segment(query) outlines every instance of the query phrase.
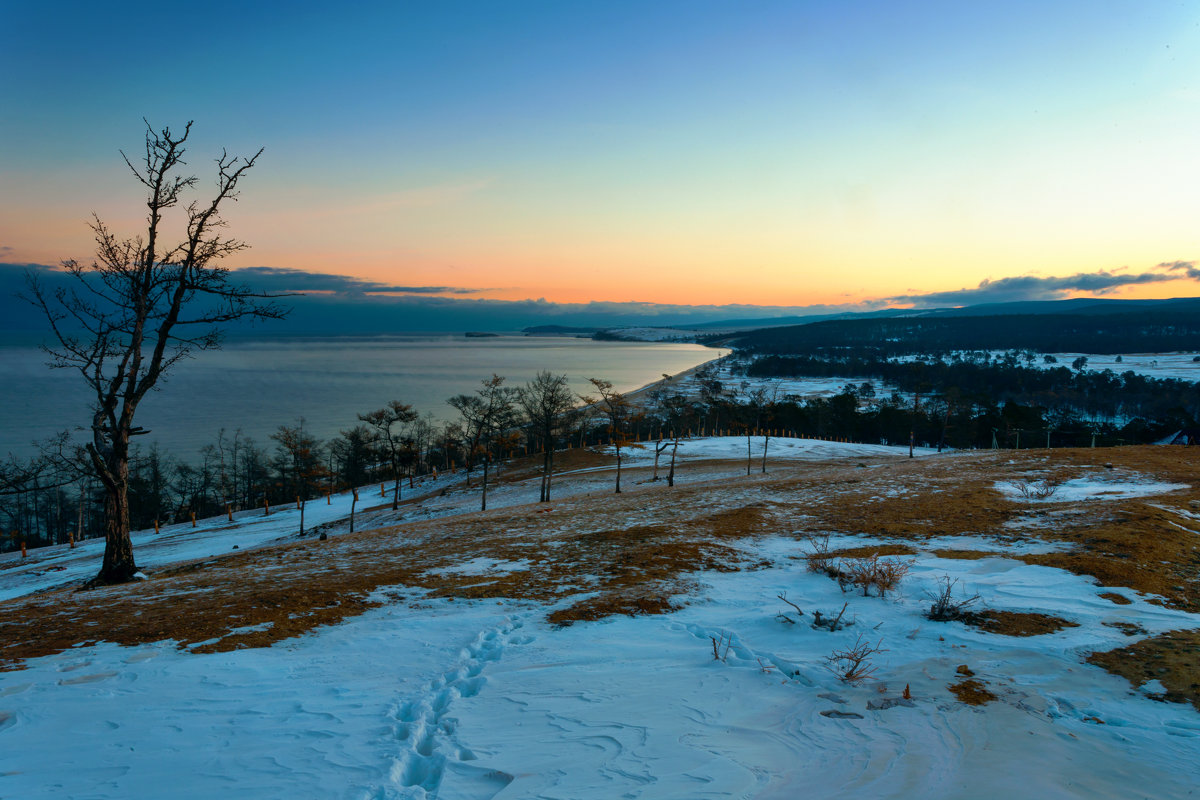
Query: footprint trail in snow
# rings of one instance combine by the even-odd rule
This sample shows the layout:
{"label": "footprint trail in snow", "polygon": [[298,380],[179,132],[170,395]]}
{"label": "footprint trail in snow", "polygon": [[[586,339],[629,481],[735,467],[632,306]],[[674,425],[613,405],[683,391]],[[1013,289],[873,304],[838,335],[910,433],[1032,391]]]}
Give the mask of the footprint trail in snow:
{"label": "footprint trail in snow", "polygon": [[481,632],[470,645],[462,650],[454,667],[431,682],[419,693],[402,701],[392,714],[394,733],[401,751],[394,760],[389,773],[389,784],[378,788],[367,795],[370,800],[388,800],[436,798],[443,800],[489,800],[511,783],[514,777],[506,772],[471,765],[477,756],[459,740],[457,719],[447,715],[455,699],[474,697],[488,681],[482,673],[489,664],[499,661],[506,645],[528,643],[532,637],[515,634],[523,625],[522,621],[510,619],[498,626]]}

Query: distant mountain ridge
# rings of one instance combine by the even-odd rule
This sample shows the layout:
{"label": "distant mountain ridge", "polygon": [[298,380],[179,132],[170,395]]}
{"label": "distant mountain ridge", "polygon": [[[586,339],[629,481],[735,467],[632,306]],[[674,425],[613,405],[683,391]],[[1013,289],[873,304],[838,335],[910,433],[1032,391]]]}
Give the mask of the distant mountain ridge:
{"label": "distant mountain ridge", "polygon": [[774,354],[825,353],[824,357],[841,357],[850,353],[871,351],[880,356],[972,350],[1029,350],[1043,352],[1077,352],[1103,354],[1185,351],[1200,351],[1200,298],[1180,298],[1168,300],[1102,301],[1089,300],[1040,303],[1011,303],[911,313],[901,316],[861,316],[810,322],[805,324],[715,335],[703,338],[706,344],[726,344],[754,352]]}
{"label": "distant mountain ridge", "polygon": [[1163,299],[1121,299],[1079,298],[1045,301],[1019,301],[1000,303],[987,303],[968,306],[919,309],[902,309],[892,308],[866,312],[843,312],[805,316],[794,315],[790,316],[721,320],[694,324],[687,327],[698,329],[740,328],[744,330],[810,324],[835,320],[849,320],[904,317],[929,317],[998,316],[1064,314],[1106,314],[1155,310],[1200,312],[1200,297]]}

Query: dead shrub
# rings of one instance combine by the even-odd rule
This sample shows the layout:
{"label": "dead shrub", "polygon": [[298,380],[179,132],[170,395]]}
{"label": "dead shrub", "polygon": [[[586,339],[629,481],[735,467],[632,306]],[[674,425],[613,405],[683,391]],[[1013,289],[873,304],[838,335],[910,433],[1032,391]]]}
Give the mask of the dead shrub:
{"label": "dead shrub", "polygon": [[810,537],[810,543],[812,550],[806,554],[808,571],[832,576],[836,569],[836,561],[830,553],[829,544],[829,535],[819,537]]}
{"label": "dead shrub", "polygon": [[1019,480],[1010,483],[1026,500],[1046,500],[1053,496],[1063,482],[1061,478],[1048,477],[1040,480]]}
{"label": "dead shrub", "polygon": [[881,559],[877,553],[866,557],[846,560],[843,570],[839,570],[839,585],[845,592],[849,586],[855,586],[861,589],[864,596],[869,596],[873,587],[879,597],[884,597],[898,586],[913,564],[915,560]]}
{"label": "dead shrub", "polygon": [[813,629],[824,628],[831,632],[835,632],[843,627],[847,627],[854,624],[853,620],[849,620],[843,621],[844,614],[849,604],[845,603],[837,616],[829,616],[823,615],[821,611],[817,610],[813,611],[814,619],[812,626]]}
{"label": "dead shrub", "polygon": [[943,576],[939,581],[939,590],[935,593],[926,593],[933,602],[926,615],[928,619],[935,621],[948,621],[961,619],[967,608],[981,599],[979,594],[958,598],[954,596],[954,586],[959,583],[959,579],[952,579],[948,576]]}
{"label": "dead shrub", "polygon": [[855,645],[845,650],[836,650],[826,658],[826,666],[843,682],[854,684],[860,683],[868,679],[873,675],[877,668],[871,664],[870,657],[887,651],[880,647],[882,640],[872,645],[860,635],[856,641]]}
{"label": "dead shrub", "polygon": [[710,639],[712,647],[713,660],[726,662],[728,654],[732,644],[732,633],[722,632],[719,637],[710,635]]}

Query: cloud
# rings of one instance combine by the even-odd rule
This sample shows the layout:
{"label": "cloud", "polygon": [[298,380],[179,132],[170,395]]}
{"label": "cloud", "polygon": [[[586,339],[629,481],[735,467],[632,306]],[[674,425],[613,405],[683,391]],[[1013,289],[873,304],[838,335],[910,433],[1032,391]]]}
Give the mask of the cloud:
{"label": "cloud", "polygon": [[[329,335],[479,330],[514,331],[530,326],[549,324],[585,327],[638,326],[685,326],[729,320],[829,314],[877,309],[881,303],[849,303],[835,306],[682,305],[638,301],[618,302],[556,303],[543,298],[511,301],[466,296],[486,289],[434,286],[400,286],[330,274],[268,267],[256,267],[231,271],[231,279],[256,291],[299,294],[279,301],[292,309],[287,319],[257,326],[254,331],[275,334]],[[14,297],[23,289],[25,272],[34,272],[50,290],[71,285],[69,275],[60,269],[44,265],[0,263],[0,331],[44,332],[46,321],[34,307]]]}
{"label": "cloud", "polygon": [[0,245],[0,257],[8,256],[15,252],[15,248],[7,245]]}
{"label": "cloud", "polygon": [[335,274],[312,272],[294,269],[269,267],[249,267],[231,271],[231,277],[253,289],[266,292],[314,292],[350,295],[385,294],[416,295],[439,295],[443,294],[468,295],[487,290],[461,287],[395,285]]}
{"label": "cloud", "polygon": [[1200,269],[1197,269],[1197,261],[1175,261],[1173,262],[1164,262],[1157,265],[1155,269],[1164,269],[1171,272],[1180,272],[1189,279],[1200,279]]}
{"label": "cloud", "polygon": [[987,303],[1058,300],[1080,292],[1096,295],[1109,294],[1122,287],[1200,278],[1200,272],[1193,262],[1176,261],[1157,264],[1150,272],[1130,273],[1119,270],[1103,270],[1058,277],[1020,276],[991,280],[986,278],[974,287],[938,292],[899,295],[885,298],[888,303],[911,304],[921,307],[934,306],[960,306]]}

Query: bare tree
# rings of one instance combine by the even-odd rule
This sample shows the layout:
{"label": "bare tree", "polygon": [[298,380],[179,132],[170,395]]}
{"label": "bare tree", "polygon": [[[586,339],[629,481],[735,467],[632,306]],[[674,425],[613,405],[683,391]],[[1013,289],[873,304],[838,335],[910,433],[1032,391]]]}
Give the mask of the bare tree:
{"label": "bare tree", "polygon": [[280,475],[289,482],[300,512],[299,534],[303,537],[305,529],[305,513],[307,500],[325,474],[325,469],[321,461],[320,443],[304,429],[304,420],[300,419],[295,426],[281,425],[271,437],[278,443]]}
{"label": "bare tree", "polygon": [[410,456],[413,449],[412,438],[405,429],[418,419],[419,415],[410,405],[393,400],[385,408],[364,414],[359,414],[358,418],[372,427],[376,432],[379,442],[384,445],[392,468],[394,483],[392,510],[397,511],[400,499],[402,466],[405,457]]}
{"label": "bare tree", "polygon": [[543,450],[543,470],[539,502],[550,501],[554,453],[558,438],[562,433],[575,402],[575,397],[570,391],[566,375],[553,375],[547,371],[543,371],[518,391],[518,399],[528,421],[541,442]]}
{"label": "bare tree", "polygon": [[621,493],[622,445],[625,443],[626,425],[631,412],[631,407],[626,395],[615,391],[613,385],[610,381],[590,377],[589,381],[599,394],[598,398],[582,397],[583,402],[595,406],[608,422],[608,431],[615,450],[617,466],[615,493]]}
{"label": "bare tree", "polygon": [[503,386],[505,378],[494,374],[490,379],[483,380],[475,395],[457,395],[448,401],[462,416],[467,433],[466,444],[469,459],[467,463],[468,474],[475,457],[482,459],[484,468],[482,485],[481,510],[486,510],[491,447],[498,434],[515,424],[513,412],[515,390]]}
{"label": "bare tree", "polygon": [[90,466],[105,490],[105,552],[101,568],[91,585],[124,582],[138,573],[129,536],[130,514],[128,498],[130,439],[147,431],[135,426],[135,413],[148,392],[180,361],[196,351],[220,347],[220,325],[236,320],[280,319],[286,312],[264,295],[230,283],[228,270],[216,265],[222,258],[246,248],[245,243],[222,235],[221,206],[238,197],[238,184],[263,151],[243,160],[223,152],[217,160],[217,191],[209,202],[190,201],[183,210],[183,234],[169,242],[164,217],[198,181],[180,173],[191,122],[178,136],[166,128],[157,133],[147,124],[144,159],[137,166],[122,152],[127,165],[147,192],[147,229],[144,237],[119,238],[94,214],[91,225],[97,245],[96,259],[88,266],[70,259],[62,265],[73,280],[70,287],[50,291],[29,274],[27,299],[43,311],[52,329],[54,343],[46,348],[53,366],[77,370],[92,393],[91,439],[87,444]]}

